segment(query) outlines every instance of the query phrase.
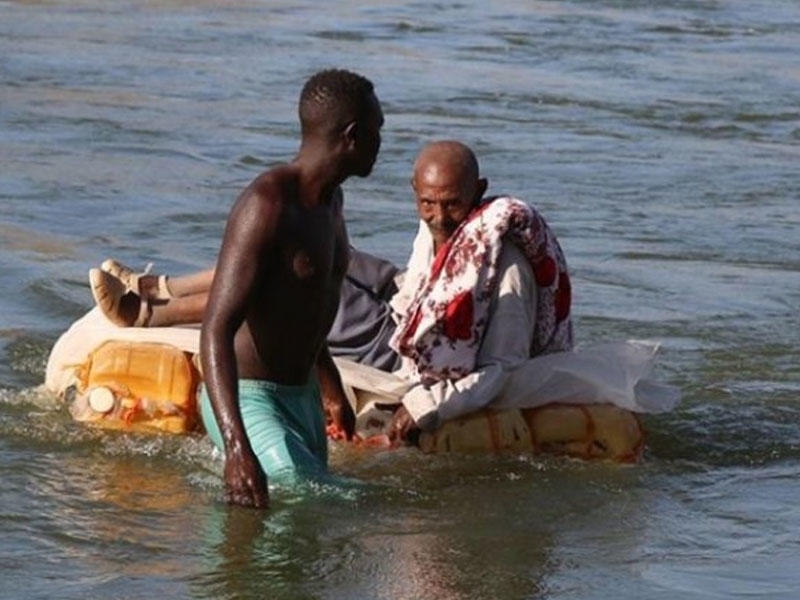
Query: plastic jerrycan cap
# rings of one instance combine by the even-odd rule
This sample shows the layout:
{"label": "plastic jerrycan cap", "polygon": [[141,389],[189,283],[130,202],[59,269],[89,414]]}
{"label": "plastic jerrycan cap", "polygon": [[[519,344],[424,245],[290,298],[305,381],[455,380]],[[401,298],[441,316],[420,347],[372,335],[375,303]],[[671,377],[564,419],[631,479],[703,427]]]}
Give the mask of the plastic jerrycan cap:
{"label": "plastic jerrycan cap", "polygon": [[102,413],[107,413],[115,406],[115,398],[112,392],[108,387],[100,386],[92,389],[89,393],[88,401],[89,405],[95,412]]}

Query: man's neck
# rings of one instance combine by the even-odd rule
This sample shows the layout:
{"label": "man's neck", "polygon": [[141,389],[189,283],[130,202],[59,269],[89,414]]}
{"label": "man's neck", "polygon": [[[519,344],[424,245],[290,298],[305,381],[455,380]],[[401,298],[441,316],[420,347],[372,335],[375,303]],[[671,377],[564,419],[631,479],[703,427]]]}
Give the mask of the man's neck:
{"label": "man's neck", "polygon": [[336,189],[346,180],[348,175],[344,173],[336,154],[330,149],[318,144],[303,144],[292,163],[298,169],[301,193],[301,202],[308,207],[326,204],[330,202]]}

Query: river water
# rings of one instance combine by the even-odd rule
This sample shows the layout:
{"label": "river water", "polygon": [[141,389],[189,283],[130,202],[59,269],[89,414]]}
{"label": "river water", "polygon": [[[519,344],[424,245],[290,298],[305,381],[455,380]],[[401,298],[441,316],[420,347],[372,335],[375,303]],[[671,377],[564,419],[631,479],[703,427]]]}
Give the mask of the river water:
{"label": "river water", "polygon": [[[800,5],[794,0],[648,0],[315,2],[310,1],[0,1],[0,547],[0,598],[411,598],[796,598],[800,587],[800,153]],[[49,349],[62,331],[91,306],[86,271],[109,256],[176,274],[209,265],[215,258],[225,216],[238,191],[263,168],[291,157],[297,146],[296,98],[307,76],[332,65],[358,70],[373,80],[387,116],[382,151],[371,178],[346,182],[346,216],[354,245],[398,262],[406,260],[415,225],[409,180],[412,159],[424,141],[456,137],[475,147],[492,192],[518,195],[539,207],[559,236],[572,270],[577,341],[652,338],[663,343],[656,376],[683,389],[684,401],[673,413],[645,419],[649,442],[642,464],[628,467],[524,456],[426,457],[411,451],[366,455],[334,447],[332,469],[362,483],[332,488],[274,489],[269,513],[229,509],[221,502],[221,464],[205,439],[99,433],[74,423],[54,399],[39,390]]]}

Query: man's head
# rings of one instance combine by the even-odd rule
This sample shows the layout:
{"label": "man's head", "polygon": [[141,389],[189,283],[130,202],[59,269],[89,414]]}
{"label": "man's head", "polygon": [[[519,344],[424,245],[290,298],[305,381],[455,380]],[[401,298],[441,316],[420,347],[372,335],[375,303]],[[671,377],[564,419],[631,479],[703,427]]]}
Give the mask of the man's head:
{"label": "man's head", "polygon": [[371,172],[380,146],[380,130],[383,124],[383,114],[372,83],[363,76],[344,70],[333,69],[319,72],[307,81],[301,93],[299,105],[299,114],[303,139],[308,140],[320,139],[333,144],[344,143],[349,153],[350,168],[355,175],[366,176]]}
{"label": "man's head", "polygon": [[487,188],[487,181],[479,176],[478,162],[472,150],[464,144],[456,141],[438,141],[426,145],[420,152],[415,162],[412,183],[415,195],[419,217],[427,223],[434,241],[434,248],[438,249],[452,234],[469,213],[480,201]]}

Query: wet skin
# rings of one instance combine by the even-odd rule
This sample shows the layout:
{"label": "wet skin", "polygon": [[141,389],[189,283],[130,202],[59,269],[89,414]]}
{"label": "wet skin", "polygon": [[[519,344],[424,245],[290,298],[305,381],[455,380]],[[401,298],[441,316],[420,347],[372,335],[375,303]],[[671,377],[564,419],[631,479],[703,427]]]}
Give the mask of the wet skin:
{"label": "wet skin", "polygon": [[[348,263],[348,243],[342,212],[342,195],[338,187],[328,203],[308,208],[297,202],[283,202],[279,210],[276,240],[255,261],[259,266],[252,295],[247,305],[245,318],[235,337],[235,349],[239,378],[263,379],[283,384],[296,385],[305,384],[336,315],[341,285]],[[281,172],[274,175],[291,192],[293,185],[291,173]]]}
{"label": "wet skin", "polygon": [[274,168],[255,179],[239,197],[229,216],[205,313],[201,338],[201,351],[205,380],[224,443],[226,496],[230,503],[260,508],[268,505],[267,479],[248,440],[239,410],[237,379],[250,378],[291,385],[306,384],[315,365],[324,402],[334,425],[352,435],[354,419],[325,340],[337,310],[341,285],[348,263],[348,246],[342,211],[342,195],[339,185],[351,175],[368,176],[377,157],[383,116],[377,99],[373,96],[365,114],[331,137],[305,136],[294,162]]}
{"label": "wet skin", "polygon": [[230,503],[261,508],[268,505],[267,479],[247,437],[238,407],[238,378],[264,379],[284,384],[301,384],[307,381],[313,364],[319,360],[327,331],[335,315],[340,283],[347,265],[347,244],[341,212],[341,193],[337,187],[313,200],[300,192],[301,169],[295,165],[286,165],[261,175],[242,194],[235,204],[228,221],[208,302],[201,338],[201,352],[206,382],[225,445],[225,477],[227,498]]}

